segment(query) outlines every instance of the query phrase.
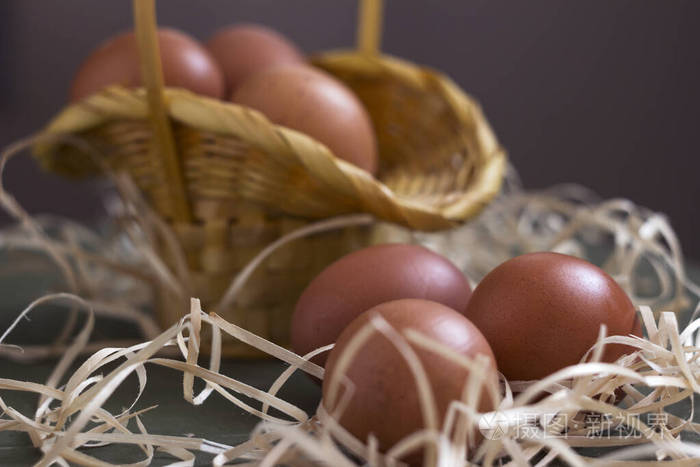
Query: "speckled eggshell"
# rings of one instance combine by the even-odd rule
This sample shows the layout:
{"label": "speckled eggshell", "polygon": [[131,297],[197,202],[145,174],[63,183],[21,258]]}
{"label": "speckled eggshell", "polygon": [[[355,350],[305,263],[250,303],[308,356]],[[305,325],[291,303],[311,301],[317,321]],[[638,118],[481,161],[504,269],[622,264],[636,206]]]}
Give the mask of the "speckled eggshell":
{"label": "speckled eggshell", "polygon": [[372,174],[376,172],[378,161],[374,130],[369,115],[357,97],[342,83],[327,73],[303,64],[290,64],[269,68],[253,75],[239,86],[231,96],[232,102],[255,109],[261,112],[272,122],[301,132],[324,144],[337,157],[351,163]]}
{"label": "speckled eggshell", "polygon": [[[327,267],[308,285],[297,302],[291,325],[291,344],[296,353],[303,355],[315,349],[335,342],[345,327],[363,312],[381,303],[404,298],[417,298],[435,301],[460,312],[464,311],[471,294],[471,288],[465,276],[447,259],[421,246],[405,244],[385,244],[370,247],[348,254]],[[315,362],[324,365],[327,353],[314,358]]]}
{"label": "speckled eggshell", "polygon": [[[419,401],[419,396],[415,380],[405,360],[393,344],[380,334],[374,334],[359,351],[345,373],[355,388],[347,406],[338,419],[340,424],[358,439],[366,441],[371,433],[378,438],[380,450],[385,451],[406,436],[425,427]],[[425,300],[405,299],[385,303],[373,308],[356,319],[343,331],[328,359],[323,385],[323,404],[327,412],[334,413],[333,399],[330,395],[332,378],[337,370],[336,364],[355,334],[369,322],[373,313],[380,315],[397,331],[413,329],[449,348],[457,354],[471,358],[481,354],[488,359],[486,377],[495,382],[497,375],[494,356],[487,341],[476,327],[462,315],[443,305]],[[461,399],[463,388],[470,375],[467,369],[433,352],[410,343],[425,370],[435,398],[439,426],[441,427],[450,402]],[[487,392],[483,392],[479,400],[478,407],[481,412],[492,410],[494,404]],[[472,433],[470,444],[474,445],[482,438],[478,433]],[[412,464],[417,464],[413,455],[408,461]]]}
{"label": "speckled eggshell", "polygon": [[[641,335],[641,325],[633,305],[624,291],[608,274],[589,262],[571,256],[555,253],[543,252],[523,255],[507,261],[486,275],[475,289],[466,310],[466,316],[479,328],[491,345],[497,360],[499,370],[510,380],[529,380],[540,379],[564,367],[578,363],[596,341],[601,323],[607,324],[607,335]],[[607,345],[603,361],[611,362],[634,349],[621,345]]]}
{"label": "speckled eggshell", "polygon": [[[181,87],[198,94],[221,99],[224,95],[224,80],[222,71],[206,49],[196,40],[183,32],[169,28],[162,28],[157,31],[165,86]],[[117,84],[129,87],[141,86],[142,80],[139,57],[136,39],[133,32],[126,32],[110,39],[93,51],[84,61],[75,75],[70,92],[70,101],[75,101],[99,91],[108,86]]]}

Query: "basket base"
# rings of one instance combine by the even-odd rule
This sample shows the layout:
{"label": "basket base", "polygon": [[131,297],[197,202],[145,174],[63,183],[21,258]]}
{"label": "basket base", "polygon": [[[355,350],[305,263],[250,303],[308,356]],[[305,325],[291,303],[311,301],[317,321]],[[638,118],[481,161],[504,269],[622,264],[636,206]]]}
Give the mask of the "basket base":
{"label": "basket base", "polygon": [[[410,242],[412,236],[406,229],[390,226],[386,224],[377,224],[372,226],[355,226],[298,239],[281,247],[267,258],[250,277],[231,308],[216,311],[224,319],[276,344],[288,348],[291,319],[296,302],[308,283],[328,265],[348,253],[374,244],[393,242]],[[227,253],[236,252],[246,257],[244,262],[239,255],[235,270],[223,272],[219,270],[206,272],[199,270],[190,270],[195,298],[200,298],[204,312],[214,311],[220,298],[226,291],[238,272],[267,245],[267,241],[253,250],[250,245],[242,251],[234,247]],[[162,286],[156,290],[156,310],[158,321],[163,328],[169,327],[189,312],[189,301],[175,296]],[[270,357],[268,355],[225,335],[222,340],[222,354],[227,357],[244,358]],[[208,329],[203,329],[202,351],[209,354],[211,337]],[[190,259],[197,256],[188,255],[189,266],[198,265]]]}

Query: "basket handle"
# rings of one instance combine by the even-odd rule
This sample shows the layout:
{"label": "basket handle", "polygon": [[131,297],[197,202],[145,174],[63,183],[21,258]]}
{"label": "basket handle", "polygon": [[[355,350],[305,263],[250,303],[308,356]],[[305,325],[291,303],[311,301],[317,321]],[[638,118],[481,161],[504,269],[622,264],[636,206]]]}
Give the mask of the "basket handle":
{"label": "basket handle", "polygon": [[357,47],[362,54],[372,56],[378,54],[380,49],[382,25],[382,20],[383,0],[360,0],[358,16]]}
{"label": "basket handle", "polygon": [[192,215],[185,188],[184,177],[180,160],[178,156],[171,125],[167,114],[165,102],[163,73],[161,64],[156,22],[155,0],[133,0],[134,23],[143,83],[146,89],[150,120],[153,130],[154,141],[153,149],[154,153],[153,157],[160,157],[164,167],[173,204],[173,221],[191,223]]}

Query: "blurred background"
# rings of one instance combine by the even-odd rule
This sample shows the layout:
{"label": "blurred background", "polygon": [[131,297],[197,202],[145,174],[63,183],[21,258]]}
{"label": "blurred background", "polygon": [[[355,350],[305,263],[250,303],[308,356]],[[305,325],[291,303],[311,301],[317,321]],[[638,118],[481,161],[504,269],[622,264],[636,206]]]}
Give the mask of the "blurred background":
{"label": "blurred background", "polygon": [[[696,216],[700,192],[700,160],[697,156],[697,137],[700,120],[700,27],[700,0],[611,0],[591,2],[572,0],[386,0],[383,49],[389,53],[442,70],[482,103],[486,113],[528,188],[538,188],[564,182],[578,182],[606,197],[624,197],[667,214],[679,234],[687,256],[700,260],[700,219]],[[91,49],[107,37],[132,26],[130,0],[64,0],[60,2],[4,0],[0,4],[0,146],[37,131],[64,105],[73,72]],[[286,34],[308,52],[352,46],[354,42],[357,0],[160,0],[159,23],[184,29],[203,40],[217,28],[238,21],[262,22]],[[87,221],[102,213],[96,182],[74,183],[41,172],[28,156],[11,162],[5,184],[31,212],[52,212]],[[0,223],[10,222],[3,212]]]}

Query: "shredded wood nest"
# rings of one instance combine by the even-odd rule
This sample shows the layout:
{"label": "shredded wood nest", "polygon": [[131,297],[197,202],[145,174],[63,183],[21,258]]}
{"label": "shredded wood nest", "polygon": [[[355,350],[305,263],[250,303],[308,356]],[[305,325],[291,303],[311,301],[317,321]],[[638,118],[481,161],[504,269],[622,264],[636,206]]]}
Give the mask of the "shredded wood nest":
{"label": "shredded wood nest", "polygon": [[[333,347],[328,346],[302,357],[200,308],[199,300],[191,299],[191,312],[162,333],[149,315],[140,311],[148,299],[143,280],[159,280],[177,290],[178,284],[148,239],[154,229],[167,233],[167,226],[154,215],[125,178],[112,176],[120,192],[118,235],[106,238],[65,219],[31,217],[1,185],[0,202],[20,223],[0,233],[0,246],[42,252],[52,259],[65,277],[68,292],[43,296],[29,305],[0,337],[2,357],[29,360],[52,355],[53,346],[19,347],[6,342],[13,329],[30,311],[45,303],[64,303],[73,313],[57,340],[68,341],[51,376],[41,384],[0,378],[0,390],[33,393],[39,396],[35,413],[21,413],[0,400],[0,431],[26,432],[43,457],[36,465],[112,465],[87,454],[85,447],[114,443],[136,445],[144,458],[134,465],[149,465],[158,449],[171,455],[176,466],[194,465],[196,452],[210,453],[215,467],[235,462],[245,465],[307,465],[313,462],[334,466],[397,465],[405,454],[424,449],[432,453],[426,460],[431,467],[479,464],[547,465],[558,458],[571,465],[638,465],[643,462],[685,466],[700,464],[700,446],[687,441],[687,434],[695,431],[693,396],[700,391],[698,286],[686,277],[680,246],[665,217],[626,200],[600,200],[582,187],[566,186],[539,192],[523,191],[512,174],[503,194],[474,222],[444,234],[403,233],[407,240],[420,242],[450,257],[475,282],[504,260],[523,252],[549,250],[578,255],[602,265],[626,290],[639,309],[646,337],[606,336],[604,326],[587,362],[569,367],[535,382],[506,381],[490,386],[480,376],[481,361],[462,358],[413,330],[399,333],[377,315],[358,334],[343,357],[347,363],[364,340],[379,332],[397,347],[414,371],[423,413],[433,413],[432,396],[419,360],[406,348],[423,347],[472,370],[466,400],[454,402],[442,427],[415,433],[385,453],[378,452],[376,439],[358,440],[349,435],[322,406],[310,414],[276,395],[296,370],[323,379],[323,369],[307,360]],[[188,402],[200,406],[215,392],[261,420],[246,442],[232,447],[199,438],[164,436],[149,432],[136,406],[149,381],[146,364],[168,367],[182,373],[184,384],[173,387]],[[224,333],[289,364],[266,392],[221,373],[221,340]],[[233,300],[257,265],[274,249],[302,236],[372,220],[360,214],[318,222],[277,240],[235,278],[225,300]],[[117,317],[134,322],[144,334],[145,342],[110,347],[110,343],[89,341],[97,316]],[[129,407],[116,414],[105,409],[105,403],[131,373],[138,377],[139,391]],[[605,345],[616,343],[638,349],[613,364],[598,362]],[[489,391],[500,402],[496,411],[480,414],[472,403],[480,391]],[[206,326],[211,327],[212,345],[208,366],[199,366],[200,336]],[[7,148],[0,161],[0,177],[7,161],[36,141],[32,138]],[[456,435],[477,428],[485,439],[475,450],[467,450],[466,439]],[[617,447],[602,458],[589,458],[574,448],[594,446]],[[683,417],[671,413],[667,408],[689,398],[691,411]],[[684,330],[679,327],[678,311],[697,306]],[[83,354],[90,356],[70,375],[67,369]],[[75,334],[78,313],[87,314],[81,329]],[[601,423],[594,432],[586,421],[593,417]],[[207,383],[198,394],[194,389],[197,378]],[[246,398],[262,402],[262,410],[250,405]],[[342,379],[333,383],[336,390],[344,383]]]}

